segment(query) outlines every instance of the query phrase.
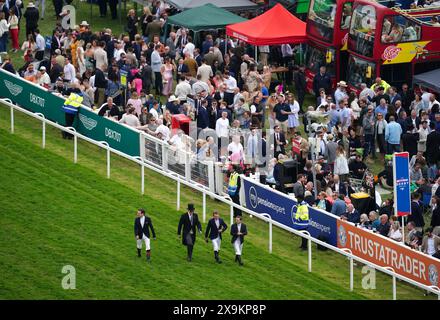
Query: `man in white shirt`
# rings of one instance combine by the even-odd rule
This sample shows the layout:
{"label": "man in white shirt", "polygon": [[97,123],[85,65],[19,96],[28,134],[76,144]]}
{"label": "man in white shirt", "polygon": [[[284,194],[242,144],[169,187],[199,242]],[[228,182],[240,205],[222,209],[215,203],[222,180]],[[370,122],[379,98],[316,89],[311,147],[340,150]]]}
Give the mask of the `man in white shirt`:
{"label": "man in white shirt", "polygon": [[155,120],[159,119],[159,112],[158,114],[159,105],[158,101],[154,101],[153,103],[153,107],[149,110],[149,114],[150,112]]}
{"label": "man in white shirt", "polygon": [[46,69],[43,65],[39,69],[40,72],[37,75],[37,83],[41,86],[46,87],[44,88],[49,88],[51,84],[51,80],[49,75],[47,74]]}
{"label": "man in white shirt", "polygon": [[154,50],[151,55],[151,66],[153,73],[154,71],[155,79],[155,87],[157,95],[161,95],[162,93],[163,87],[161,71],[162,64],[162,60],[160,55],[159,50],[161,47],[160,45],[156,45]]}
{"label": "man in white shirt", "polygon": [[190,84],[189,83],[186,79],[185,76],[181,76],[179,82],[176,86],[175,91],[175,95],[183,105],[187,100],[187,96],[191,94],[192,93],[192,89]]}
{"label": "man in white shirt", "polygon": [[236,79],[229,74],[229,71],[225,71],[224,74],[224,84],[226,84],[225,100],[228,104],[228,106],[232,104],[233,102],[234,94],[235,90],[237,87],[237,83]]}
{"label": "man in white shirt", "polygon": [[64,81],[66,82],[73,83],[76,76],[76,74],[75,67],[70,63],[70,59],[66,57],[65,60],[65,64],[63,69],[64,77]]}
{"label": "man in white shirt", "polygon": [[225,110],[221,115],[221,118],[217,119],[216,124],[216,133],[218,138],[228,138],[229,134],[229,126],[230,126],[228,118],[228,114]]}
{"label": "man in white shirt", "polygon": [[188,36],[188,41],[185,45],[182,52],[185,57],[186,53],[188,53],[192,59],[193,57],[194,59],[194,52],[195,46],[192,42],[192,40],[191,36]]}
{"label": "man in white shirt", "polygon": [[429,97],[429,110],[431,110],[434,104],[436,104],[440,106],[440,104],[436,99],[436,98],[435,94],[431,93]]}
{"label": "man in white shirt", "polygon": [[125,50],[124,49],[124,45],[122,41],[116,44],[114,52],[114,57],[116,61],[119,61],[121,59],[121,55],[122,53],[126,54]]}
{"label": "man in white shirt", "polygon": [[44,37],[41,35],[39,29],[36,29],[35,32],[35,38],[36,48],[35,59],[39,61],[41,61],[44,59],[45,41]]}

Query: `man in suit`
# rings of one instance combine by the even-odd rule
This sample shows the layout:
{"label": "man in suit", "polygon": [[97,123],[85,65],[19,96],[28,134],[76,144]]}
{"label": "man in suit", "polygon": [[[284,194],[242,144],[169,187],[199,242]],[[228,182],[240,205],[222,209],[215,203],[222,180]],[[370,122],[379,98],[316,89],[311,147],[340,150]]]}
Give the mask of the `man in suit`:
{"label": "man in suit", "polygon": [[440,237],[436,236],[433,232],[433,228],[429,226],[426,230],[426,234],[423,238],[421,249],[423,253],[433,256],[435,254],[440,251]]}
{"label": "man in suit", "polygon": [[414,131],[418,131],[420,126],[420,119],[417,115],[417,111],[413,109],[411,112],[410,117],[406,118],[406,122],[407,128],[411,125],[413,125],[413,128],[416,130]]}
{"label": "man in suit", "polygon": [[206,228],[205,235],[205,239],[208,243],[208,237],[211,241],[213,246],[215,261],[220,264],[221,262],[219,255],[222,237],[222,233],[227,229],[227,225],[225,224],[224,220],[219,217],[219,213],[216,211],[213,212],[213,218],[209,220]]}
{"label": "man in suit", "polygon": [[415,155],[417,154],[418,138],[419,133],[413,133],[414,127],[412,123],[408,125],[407,126],[407,132],[402,134],[401,140],[402,138],[403,151],[409,152],[409,157],[411,158]]}
{"label": "man in suit", "polygon": [[299,107],[300,105],[300,110],[301,114],[303,112],[303,108],[302,108],[305,96],[307,90],[306,83],[305,69],[305,65],[301,65],[297,71],[295,72],[293,77],[295,85],[295,88],[297,92]]}
{"label": "man in suit", "polygon": [[150,229],[154,240],[156,239],[156,235],[153,226],[151,218],[145,215],[145,210],[141,208],[137,212],[138,217],[135,219],[134,226],[134,231],[137,243],[137,251],[138,257],[141,257],[142,241],[145,242],[146,252],[146,256],[147,262],[150,262],[151,253],[150,244]]}
{"label": "man in suit", "polygon": [[196,100],[197,102],[197,126],[198,130],[202,130],[208,127],[209,125],[209,116],[207,108],[208,106],[208,100],[204,99],[202,100]]}
{"label": "man in suit", "polygon": [[426,150],[426,158],[429,165],[436,163],[440,158],[439,154],[440,152],[440,132],[435,130],[435,123],[431,121],[430,123],[431,133],[428,134],[426,144],[428,147]]}
{"label": "man in suit", "polygon": [[276,125],[274,128],[275,133],[274,134],[274,142],[275,148],[274,153],[274,157],[277,158],[279,154],[285,154],[285,146],[287,142],[284,134],[281,130],[280,126]]}
{"label": "man in suit", "polygon": [[246,225],[242,222],[242,218],[239,214],[235,218],[235,223],[231,226],[231,230],[230,233],[232,237],[231,242],[233,244],[235,251],[236,256],[235,257],[235,262],[238,262],[240,266],[243,266],[243,261],[242,263],[241,257],[244,240],[244,238],[247,234],[247,229]]}
{"label": "man in suit", "polygon": [[414,192],[411,196],[412,199],[411,204],[411,213],[408,217],[408,222],[413,221],[415,225],[415,229],[418,231],[423,232],[423,228],[425,224],[423,216],[423,211],[420,202],[420,197],[421,199],[420,193],[419,193]]}
{"label": "man in suit", "polygon": [[176,80],[181,78],[181,76],[186,76],[189,71],[188,65],[184,64],[184,59],[182,58],[180,58],[178,62],[178,64],[176,70]]}
{"label": "man in suit", "polygon": [[[193,248],[195,243],[196,237],[196,227],[199,231],[199,233],[202,233],[202,228],[197,215],[194,211],[194,204],[190,203],[187,208],[187,213],[183,214],[180,219],[178,227],[178,236],[182,235],[182,244],[187,246],[187,260],[192,262],[192,258]],[[183,228],[183,234],[181,233]]]}
{"label": "man in suit", "polygon": [[319,89],[323,88],[326,92],[326,94],[330,94],[332,85],[331,83],[331,79],[330,75],[326,72],[326,67],[321,65],[319,73],[316,74],[313,79],[313,89],[315,93],[315,96],[318,97],[319,95]]}

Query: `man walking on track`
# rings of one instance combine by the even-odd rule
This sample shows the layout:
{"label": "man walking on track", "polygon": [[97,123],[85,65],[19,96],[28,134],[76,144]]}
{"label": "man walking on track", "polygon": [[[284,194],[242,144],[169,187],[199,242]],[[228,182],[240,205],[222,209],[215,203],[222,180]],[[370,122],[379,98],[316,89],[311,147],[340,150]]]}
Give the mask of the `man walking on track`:
{"label": "man walking on track", "polygon": [[196,227],[202,234],[202,228],[198,218],[198,214],[194,213],[195,207],[194,209],[194,204],[190,203],[187,208],[187,213],[183,214],[180,219],[178,227],[178,236],[182,235],[182,229],[183,227],[182,244],[187,246],[187,260],[192,262],[192,258],[193,248],[195,243],[196,237]]}
{"label": "man walking on track", "polygon": [[222,233],[228,228],[223,219],[219,218],[219,214],[216,210],[213,213],[213,218],[209,220],[205,233],[205,239],[208,243],[208,236],[210,240],[211,239],[213,247],[215,260],[218,263],[222,263],[219,257],[220,245],[221,247]]}
{"label": "man walking on track", "polygon": [[247,234],[247,229],[246,225],[242,222],[242,217],[239,215],[235,217],[236,224],[235,222],[231,227],[231,231],[230,231],[232,238],[231,243],[233,244],[235,251],[236,256],[235,258],[235,262],[238,262],[240,266],[244,266],[241,260],[242,249],[243,247],[244,238]]}
{"label": "man walking on track", "polygon": [[134,227],[134,231],[137,243],[137,249],[138,257],[141,257],[142,242],[145,242],[146,252],[146,256],[147,262],[151,262],[150,259],[151,255],[150,242],[150,228],[154,241],[156,238],[156,236],[151,219],[145,215],[145,209],[138,209],[138,216],[135,220]]}

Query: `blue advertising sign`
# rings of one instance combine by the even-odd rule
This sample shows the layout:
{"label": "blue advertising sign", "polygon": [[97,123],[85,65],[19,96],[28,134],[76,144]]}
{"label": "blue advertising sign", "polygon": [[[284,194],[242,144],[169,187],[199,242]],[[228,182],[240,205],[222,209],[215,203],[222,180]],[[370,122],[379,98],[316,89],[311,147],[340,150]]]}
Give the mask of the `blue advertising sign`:
{"label": "blue advertising sign", "polygon": [[393,153],[393,165],[394,193],[395,213],[396,216],[406,216],[410,214],[411,210],[410,184],[409,163],[409,152],[403,152],[399,153]]}
{"label": "blue advertising sign", "polygon": [[[270,188],[257,183],[247,178],[242,179],[246,201],[246,207],[257,213],[265,213],[270,215],[273,220],[293,229],[298,229],[293,220],[295,215],[297,202],[291,198],[275,190],[271,190]],[[337,247],[337,217],[323,211],[309,207],[309,227],[307,231],[315,238],[326,239],[326,242]]]}

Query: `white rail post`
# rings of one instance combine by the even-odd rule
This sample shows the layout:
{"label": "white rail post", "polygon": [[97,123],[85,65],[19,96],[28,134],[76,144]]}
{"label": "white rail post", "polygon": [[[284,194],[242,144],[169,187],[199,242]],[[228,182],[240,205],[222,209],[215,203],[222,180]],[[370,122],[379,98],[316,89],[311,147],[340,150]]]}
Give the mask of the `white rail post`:
{"label": "white rail post", "polygon": [[268,245],[269,253],[272,253],[272,219],[270,215],[266,213],[262,213],[261,215],[265,216],[269,221],[268,220],[269,226],[269,243]]}
{"label": "white rail post", "polygon": [[312,272],[312,243],[311,238],[309,233],[307,234],[309,235],[308,242],[308,271],[311,272]]}
{"label": "white rail post", "polygon": [[45,141],[46,143],[45,139],[46,135],[45,121],[46,123],[45,118],[45,116],[41,113],[36,113],[36,115],[40,116],[42,119],[42,148],[45,149]]}
{"label": "white rail post", "polygon": [[178,179],[177,182],[177,203],[176,207],[177,209],[175,210],[179,211],[180,209],[180,179]]}
{"label": "white rail post", "polygon": [[77,161],[77,136],[78,135],[74,134],[74,162],[76,165]]}
{"label": "white rail post", "polygon": [[353,257],[350,257],[350,291],[351,293],[354,289],[354,264]]}
{"label": "white rail post", "polygon": [[206,220],[206,193],[207,192],[203,191],[203,221],[205,224]]}
{"label": "white rail post", "polygon": [[111,162],[110,164],[111,158],[111,154],[110,149],[111,148],[107,147],[107,178],[110,179],[111,167]]}
{"label": "white rail post", "polygon": [[145,184],[144,163],[143,159],[139,156],[133,157],[140,162],[141,166],[141,194],[144,195],[145,188]]}
{"label": "white rail post", "polygon": [[144,172],[145,168],[143,162],[141,165],[141,194],[144,195],[145,191],[145,176]]}
{"label": "white rail post", "polygon": [[392,281],[393,298],[393,300],[397,300],[396,285],[396,281],[395,270],[393,268],[389,267],[385,267],[383,268],[393,272]]}
{"label": "white rail post", "polygon": [[14,131],[14,108],[12,105],[10,108],[10,116],[11,126],[10,130],[13,135]]}
{"label": "white rail post", "polygon": [[43,118],[42,125],[42,148],[45,149],[46,143],[46,122]]}
{"label": "white rail post", "polygon": [[107,178],[110,179],[111,169],[111,154],[109,145],[106,141],[102,141],[102,144],[106,147],[107,159]]}
{"label": "white rail post", "polygon": [[272,253],[272,228],[273,230],[272,220],[270,220],[269,223],[269,253]]}
{"label": "white rail post", "polygon": [[396,278],[393,274],[393,300],[397,300],[396,291]]}
{"label": "white rail post", "polygon": [[350,254],[349,261],[350,259],[350,291],[351,293],[354,289],[354,260],[352,255],[352,251],[350,249],[344,248],[342,250]]}
{"label": "white rail post", "polygon": [[230,223],[231,227],[234,222],[234,218],[233,220],[234,216],[234,208],[231,204],[230,209]]}

